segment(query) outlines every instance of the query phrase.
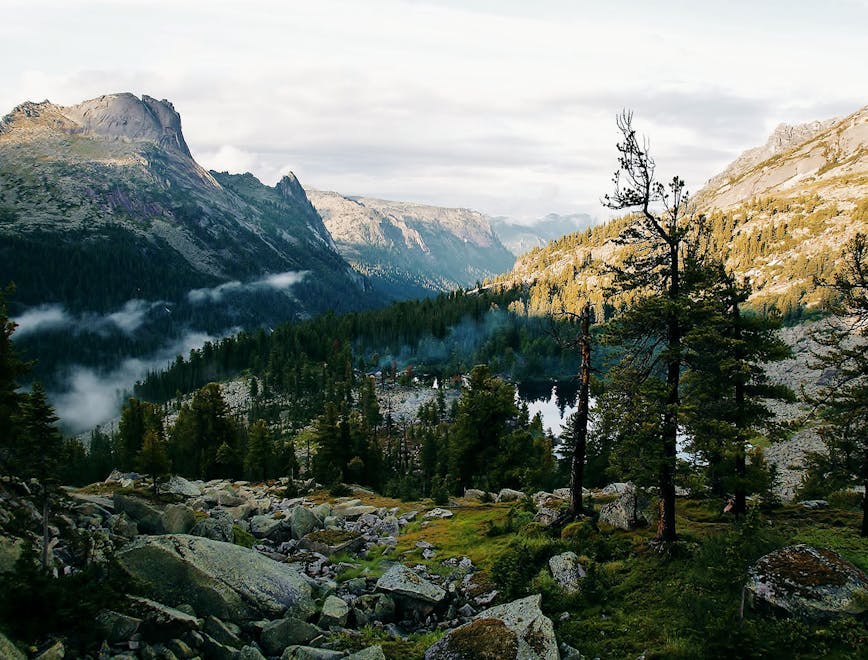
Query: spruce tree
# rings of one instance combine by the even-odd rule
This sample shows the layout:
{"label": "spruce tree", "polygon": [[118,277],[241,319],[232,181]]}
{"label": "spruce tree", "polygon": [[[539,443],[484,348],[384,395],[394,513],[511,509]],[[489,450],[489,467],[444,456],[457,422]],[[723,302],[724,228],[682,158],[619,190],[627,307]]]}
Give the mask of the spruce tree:
{"label": "spruce tree", "polygon": [[137,469],[146,475],[151,476],[154,496],[158,496],[158,484],[170,470],[170,463],[167,452],[165,440],[161,438],[156,429],[148,428],[145,432],[141,448],[137,453],[136,462]]}
{"label": "spruce tree", "polygon": [[0,289],[0,472],[14,473],[17,466],[17,460],[21,453],[18,446],[17,427],[15,420],[19,413],[23,397],[18,391],[18,379],[28,372],[30,365],[21,361],[16,352],[11,338],[17,325],[8,318],[5,297],[13,289],[9,288],[4,291]]}

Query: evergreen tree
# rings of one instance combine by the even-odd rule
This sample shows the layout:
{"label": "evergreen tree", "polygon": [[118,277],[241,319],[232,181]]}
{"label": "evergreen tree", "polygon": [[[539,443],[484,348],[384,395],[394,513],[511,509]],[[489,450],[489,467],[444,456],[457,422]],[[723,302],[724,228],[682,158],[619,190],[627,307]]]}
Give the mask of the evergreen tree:
{"label": "evergreen tree", "polygon": [[19,473],[22,478],[38,480],[41,492],[43,523],[43,543],[42,562],[43,568],[47,568],[48,556],[50,505],[50,497],[57,491],[59,465],[63,451],[63,440],[56,426],[58,419],[48,402],[41,384],[37,381],[33,385],[31,393],[24,398],[20,415],[20,427],[22,455],[19,466]]}
{"label": "evergreen tree", "polygon": [[[831,282],[820,282],[838,294],[838,299],[829,309],[832,315],[824,325],[813,334],[821,349],[816,353],[817,366],[832,374],[829,383],[807,399],[818,408],[821,422],[821,436],[827,448],[827,455],[812,456],[812,471],[826,481],[848,486],[857,484],[868,487],[868,237],[860,233],[848,242],[844,251],[842,269]],[[862,497],[863,516],[860,534],[868,538],[868,488]]]}
{"label": "evergreen tree", "polygon": [[272,457],[272,441],[264,420],[258,419],[249,429],[244,465],[246,478],[255,481],[264,481],[268,476],[268,470]]}
{"label": "evergreen tree", "polygon": [[617,145],[619,153],[619,168],[614,177],[615,190],[604,198],[609,208],[636,211],[635,215],[619,236],[618,243],[631,248],[622,266],[611,264],[616,276],[616,286],[622,292],[629,291],[640,297],[622,315],[626,320],[620,324],[618,341],[629,346],[627,359],[644,363],[633,370],[638,377],[660,379],[665,383],[658,439],[660,450],[657,463],[660,498],[658,540],[669,543],[676,540],[675,496],[676,454],[683,354],[682,342],[690,313],[692,274],[703,267],[706,228],[703,216],[694,216],[689,210],[684,181],[676,176],[666,185],[656,179],[655,164],[646,144],[641,144],[632,125],[632,113],[623,112],[617,122],[623,141]]}
{"label": "evergreen tree", "polygon": [[136,458],[137,469],[146,475],[151,476],[154,496],[158,495],[158,484],[170,470],[170,463],[165,442],[154,428],[148,428],[145,432],[143,442]]}
{"label": "evergreen tree", "polygon": [[18,390],[18,379],[27,373],[30,365],[21,361],[17,354],[11,338],[17,325],[8,318],[5,300],[5,296],[12,291],[11,287],[4,291],[0,289],[0,471],[10,473],[15,471],[20,454],[17,435],[17,427],[14,421],[19,413],[22,397]]}

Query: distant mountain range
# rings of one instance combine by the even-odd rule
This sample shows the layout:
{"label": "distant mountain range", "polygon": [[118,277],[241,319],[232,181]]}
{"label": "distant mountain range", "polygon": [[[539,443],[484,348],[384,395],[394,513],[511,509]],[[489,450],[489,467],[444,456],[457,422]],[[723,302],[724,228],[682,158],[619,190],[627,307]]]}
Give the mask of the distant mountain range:
{"label": "distant mountain range", "polygon": [[[345,262],[298,181],[290,173],[274,187],[265,186],[250,174],[236,175],[206,171],[193,160],[182,133],[180,117],[170,102],[115,93],[66,108],[49,102],[21,104],[0,122],[0,283],[15,282],[16,288],[9,311],[25,320],[18,334],[31,353],[50,365],[65,358],[98,365],[108,354],[142,354],[192,329],[217,334],[230,328],[263,326],[332,309],[341,311],[377,304],[369,283]],[[115,324],[112,319],[126,319],[128,310],[135,310],[135,323]]]}
{"label": "distant mountain range", "polygon": [[[716,246],[732,271],[749,278],[754,290],[750,301],[756,308],[776,308],[793,319],[817,306],[824,292],[815,286],[814,277],[829,277],[835,272],[843,245],[858,231],[868,232],[868,106],[845,118],[794,126],[779,125],[765,145],[746,151],[721,173],[710,180],[694,197],[698,212],[708,215]],[[613,241],[628,221],[622,218],[562,237],[519,258],[511,273],[496,279],[503,284],[521,284],[530,288],[530,309],[537,314],[576,306],[581,298],[589,297],[602,305],[604,277],[588,264],[609,262],[622,249]]]}
{"label": "distant mountain range", "polygon": [[334,192],[308,190],[307,194],[334,240],[341,255],[359,271],[371,280],[376,291],[385,299],[402,299],[429,295],[433,292],[447,291],[470,286],[489,277],[507,271],[514,264],[514,256],[504,247],[485,216],[475,211],[361,197],[346,197]]}
{"label": "distant mountain range", "polygon": [[551,213],[542,218],[527,224],[516,223],[505,217],[496,217],[491,219],[491,225],[504,245],[517,257],[535,248],[543,247],[550,241],[565,235],[584,230],[595,224],[592,216],[585,214],[578,214],[562,215]]}

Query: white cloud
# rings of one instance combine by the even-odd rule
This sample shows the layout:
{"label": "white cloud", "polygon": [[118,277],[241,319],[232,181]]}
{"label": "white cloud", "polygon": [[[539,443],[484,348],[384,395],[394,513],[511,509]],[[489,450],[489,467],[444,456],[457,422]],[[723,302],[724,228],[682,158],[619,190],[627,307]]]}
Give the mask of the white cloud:
{"label": "white cloud", "polygon": [[303,281],[310,271],[288,271],[281,273],[271,274],[259,279],[245,283],[235,280],[221,284],[212,288],[202,288],[189,291],[187,295],[188,301],[194,304],[213,303],[221,302],[227,295],[244,293],[267,288],[281,290],[286,289]]}
{"label": "white cloud", "polygon": [[15,333],[16,337],[21,337],[47,329],[53,329],[67,325],[72,322],[71,317],[67,314],[62,305],[54,304],[45,304],[27,310],[20,316],[12,319],[17,326]]}
{"label": "white cloud", "polygon": [[[102,371],[79,366],[69,367],[63,386],[59,391],[51,393],[50,398],[63,425],[71,433],[79,433],[93,428],[117,416],[126,397],[130,395],[134,384],[150,371],[166,368],[177,354],[187,354],[192,348],[199,348],[207,341],[212,341],[215,337],[199,332],[191,332],[151,355],[143,358],[127,358],[111,369]],[[227,330],[227,335],[237,330]]]}
{"label": "white cloud", "polygon": [[16,336],[20,337],[48,330],[67,328],[75,332],[87,332],[101,334],[117,329],[131,335],[141,327],[152,309],[166,305],[165,301],[147,301],[139,299],[133,299],[128,301],[117,311],[104,315],[88,312],[72,316],[61,304],[44,304],[29,309],[13,320],[17,325]]}
{"label": "white cloud", "polygon": [[[478,209],[492,213],[601,212],[598,202],[616,162],[614,116],[623,105],[636,109],[636,126],[651,136],[662,172],[682,174],[694,190],[742,150],[762,142],[776,124],[849,113],[865,102],[863,61],[868,60],[868,45],[863,34],[868,15],[864,1],[832,0],[823,4],[733,1],[725,5],[668,1],[651,3],[542,1],[537,3],[468,1],[334,0],[291,4],[275,0],[254,3],[209,2],[207,13],[194,1],[29,0],[12,2],[0,28],[6,54],[0,77],[0,108],[9,108],[28,98],[69,104],[107,92],[127,90],[172,100],[181,113],[190,150],[209,168],[252,172],[270,184],[291,168],[306,186]],[[681,155],[696,143],[707,147],[708,160]],[[152,47],[140,49],[140,34],[153,35]],[[51,49],[31,49],[36,42],[53,44]]]}

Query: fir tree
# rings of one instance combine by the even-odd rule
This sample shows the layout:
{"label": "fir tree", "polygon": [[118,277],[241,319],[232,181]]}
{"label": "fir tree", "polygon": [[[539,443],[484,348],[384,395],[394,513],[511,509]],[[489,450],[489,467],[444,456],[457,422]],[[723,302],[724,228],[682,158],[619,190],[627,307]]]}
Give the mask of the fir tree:
{"label": "fir tree", "polygon": [[170,470],[170,465],[165,442],[154,428],[148,428],[145,432],[143,442],[136,458],[137,469],[146,475],[151,476],[154,496],[158,495],[158,484]]}

